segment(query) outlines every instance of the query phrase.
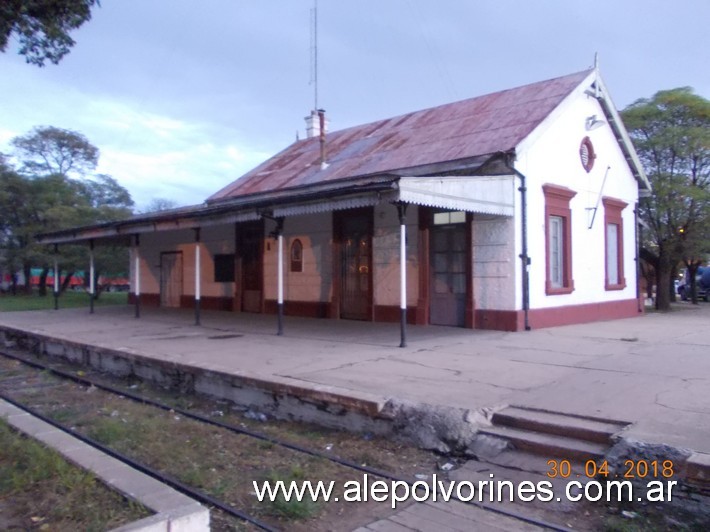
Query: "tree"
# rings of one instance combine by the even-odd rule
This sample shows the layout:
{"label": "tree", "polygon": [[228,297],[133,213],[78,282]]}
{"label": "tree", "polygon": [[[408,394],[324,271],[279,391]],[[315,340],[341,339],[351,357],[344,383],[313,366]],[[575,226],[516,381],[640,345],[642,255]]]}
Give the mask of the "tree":
{"label": "tree", "polygon": [[[91,206],[97,209],[107,208],[131,209],[134,203],[129,192],[112,177],[106,174],[98,174],[91,179],[84,182],[85,188],[84,192],[89,199]],[[109,211],[103,220],[95,220],[98,221],[106,221],[113,219],[114,213]]]}
{"label": "tree", "polygon": [[21,225],[22,217],[20,213],[23,209],[28,196],[28,191],[22,178],[9,164],[4,156],[0,153],[0,254],[4,267],[12,276],[12,292],[16,294],[17,284],[17,279],[14,274],[23,266],[18,263],[14,255],[17,244],[15,232],[17,227]]}
{"label": "tree", "polygon": [[[7,164],[3,164],[0,170],[0,226],[2,230],[0,245],[7,268],[13,273],[21,271],[25,274],[25,280],[29,277],[32,264],[31,259],[33,248],[30,247],[33,241],[30,226],[28,222],[34,209],[32,205],[33,197],[30,182],[19,174]],[[13,293],[16,289],[15,281],[13,277]],[[24,285],[28,290],[28,283]]]}
{"label": "tree", "polygon": [[27,62],[42,67],[46,61],[56,64],[68,53],[75,43],[68,33],[77,29],[91,18],[91,8],[99,4],[99,0],[1,0],[0,5],[0,51],[5,52],[13,34],[19,41],[19,54],[24,56]]}
{"label": "tree", "polygon": [[[82,206],[69,209],[60,209],[54,213],[61,218],[62,227],[88,225],[127,218],[132,215],[132,208],[134,204],[129,192],[110,176],[101,174],[90,179],[79,181],[74,180]],[[101,291],[98,281],[102,274],[124,275],[129,259],[128,250],[125,246],[101,245],[95,247],[94,256],[94,279],[98,297]],[[61,246],[61,259],[63,268],[68,269],[67,278],[76,271],[88,269],[88,258],[86,246]],[[88,288],[89,278],[85,274],[85,283]]]}
{"label": "tree", "polygon": [[[39,295],[46,295],[46,277],[53,265],[54,257],[53,250],[36,242],[34,236],[38,233],[126,218],[132,214],[131,208],[133,203],[129,193],[112,178],[104,175],[97,181],[78,181],[57,174],[31,179],[15,174],[16,178],[9,175],[0,186],[11,185],[0,199],[0,208],[4,211],[6,206],[14,216],[10,228],[10,237],[5,243],[6,253],[16,268],[24,270],[27,279],[31,268],[42,268],[39,286]],[[114,273],[124,272],[128,260],[127,251],[124,247],[102,246],[95,251],[95,274],[97,279],[103,272]],[[86,270],[88,266],[88,255],[86,246],[61,246],[60,263],[63,269],[68,271],[67,277],[79,270]]]}
{"label": "tree", "polygon": [[[126,218],[132,214],[133,201],[128,191],[110,176],[103,174],[86,177],[86,172],[96,166],[98,161],[98,150],[82,134],[53,127],[34,128],[28,135],[12,139],[21,170],[14,170],[5,159],[0,158],[0,249],[12,271],[23,270],[28,280],[31,268],[41,267],[40,294],[46,295],[46,276],[54,262],[53,250],[37,243],[34,237],[38,233],[77,226],[87,225]],[[119,273],[125,271],[128,257],[126,248],[102,247],[95,251],[96,277],[102,272]],[[62,268],[70,272],[87,269],[88,257],[86,246],[62,246],[60,257]]]}
{"label": "tree", "polygon": [[681,260],[693,265],[710,251],[705,236],[710,215],[710,101],[693,93],[692,89],[686,87],[657,92],[651,99],[639,99],[621,112],[624,121],[653,187],[651,196],[641,200],[639,208],[641,216],[649,228],[645,231],[645,256],[650,257],[656,273],[656,307],[660,310],[669,310],[673,271]]}
{"label": "tree", "polygon": [[173,209],[178,207],[178,205],[175,201],[168,199],[156,197],[157,198],[153,198],[149,203],[148,202],[142,210],[142,213],[148,213],[159,212]]}
{"label": "tree", "polygon": [[70,177],[74,175],[83,176],[98,165],[99,150],[89,142],[85,136],[77,132],[51,126],[36,126],[30,133],[12,139],[11,144],[15,149],[15,154],[18,159],[23,161],[23,170],[33,176],[56,174]]}

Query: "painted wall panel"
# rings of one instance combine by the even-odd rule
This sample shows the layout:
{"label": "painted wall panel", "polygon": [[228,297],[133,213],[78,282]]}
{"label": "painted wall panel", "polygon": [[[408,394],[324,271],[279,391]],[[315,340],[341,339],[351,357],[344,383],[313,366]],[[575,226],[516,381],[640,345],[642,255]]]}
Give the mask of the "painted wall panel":
{"label": "painted wall panel", "polygon": [[514,220],[510,217],[479,215],[474,215],[472,232],[473,288],[475,305],[477,309],[513,310],[515,306],[514,274],[515,270],[513,262],[514,258]]}
{"label": "painted wall panel", "polygon": [[[375,213],[373,243],[373,262],[374,304],[385,306],[400,306],[400,225],[397,209],[391,204],[382,204],[375,207]],[[418,294],[418,210],[411,205],[406,212],[407,292],[407,305],[412,306],[416,305]]]}
{"label": "painted wall panel", "polygon": [[[320,213],[316,214],[288,217],[284,221],[284,298],[287,301],[326,302],[331,300],[332,260],[332,213]],[[264,267],[264,286],[266,299],[277,299],[277,263],[278,251],[276,239],[267,237],[265,248]],[[290,248],[295,239],[300,239],[303,246],[303,270],[299,272],[290,272]],[[276,226],[274,222],[268,221],[266,233],[274,230]]]}
{"label": "painted wall panel", "polygon": [[[140,248],[141,264],[141,293],[151,293],[158,294],[160,290],[160,255],[164,252],[182,252],[183,258],[183,284],[182,291],[183,295],[195,297],[195,235],[193,230],[177,230],[142,235]],[[214,254],[234,254],[234,225],[204,227],[201,232],[201,294],[205,297],[231,297],[234,293],[234,283],[220,283],[214,282]],[[133,260],[131,270],[131,278],[133,283],[134,275]]]}
{"label": "painted wall panel", "polygon": [[[636,296],[635,236],[634,210],[638,195],[637,183],[631,173],[609,125],[588,131],[585,126],[586,119],[591,116],[603,117],[602,109],[596,99],[578,90],[562,107],[564,112],[555,112],[529,140],[523,142],[520,147],[515,167],[528,177],[528,231],[531,262],[530,271],[530,286],[531,308],[539,308],[631,299]],[[577,192],[570,202],[572,214],[572,258],[574,290],[571,294],[557,295],[545,295],[546,268],[545,243],[545,202],[542,186],[547,183],[565,187]],[[605,241],[604,212],[600,196],[608,196],[625,201],[629,204],[622,213],[624,237],[624,273],[627,283],[625,290],[605,291]],[[593,142],[596,159],[590,172],[585,171],[580,161],[580,144],[586,136]],[[516,264],[516,286],[520,288],[520,266]],[[516,241],[516,257],[520,250],[519,235]],[[516,308],[521,308],[520,298],[516,297]]]}

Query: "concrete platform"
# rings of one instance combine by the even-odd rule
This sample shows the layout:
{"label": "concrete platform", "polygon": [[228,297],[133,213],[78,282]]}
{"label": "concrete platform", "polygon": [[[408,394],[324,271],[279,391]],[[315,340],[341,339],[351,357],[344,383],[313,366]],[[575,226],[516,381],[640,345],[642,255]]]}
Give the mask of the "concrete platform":
{"label": "concrete platform", "polygon": [[[440,327],[409,327],[409,347],[399,348],[398,324],[285,318],[285,336],[277,337],[275,316],[203,311],[201,327],[194,326],[191,311],[145,310],[140,320],[133,317],[133,307],[99,307],[92,316],[84,309],[0,314],[0,329],[15,330],[139,358],[154,359],[167,366],[190,366],[203,373],[225,373],[280,392],[297,393],[314,400],[328,399],[366,415],[375,415],[389,398],[475,410],[516,405],[594,417],[627,421],[633,424],[624,431],[625,438],[710,454],[710,305],[677,304],[673,313],[653,313],[637,318],[514,333],[482,331]],[[232,383],[230,390],[240,387]]]}

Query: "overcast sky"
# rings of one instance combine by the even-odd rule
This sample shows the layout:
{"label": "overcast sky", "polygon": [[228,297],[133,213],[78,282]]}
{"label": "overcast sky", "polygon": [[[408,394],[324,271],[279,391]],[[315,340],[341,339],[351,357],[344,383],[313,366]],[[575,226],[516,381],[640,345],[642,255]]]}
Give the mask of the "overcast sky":
{"label": "overcast sky", "polygon": [[[314,106],[314,88],[311,82],[311,0],[102,0],[92,19],[73,35],[78,44],[60,64],[39,68],[25,63],[13,42],[0,57],[0,152],[10,153],[9,139],[42,124],[80,131],[102,151],[98,171],[112,175],[131,192],[139,208],[157,196],[182,204],[196,204],[295,140],[297,132],[304,137],[304,118]],[[333,130],[579,71],[592,66],[595,52],[599,53],[601,71],[618,109],[660,90],[689,85],[706,98],[710,97],[710,47],[707,36],[710,7],[709,0],[516,0],[320,0],[318,4],[319,38],[319,106],[326,109]]]}

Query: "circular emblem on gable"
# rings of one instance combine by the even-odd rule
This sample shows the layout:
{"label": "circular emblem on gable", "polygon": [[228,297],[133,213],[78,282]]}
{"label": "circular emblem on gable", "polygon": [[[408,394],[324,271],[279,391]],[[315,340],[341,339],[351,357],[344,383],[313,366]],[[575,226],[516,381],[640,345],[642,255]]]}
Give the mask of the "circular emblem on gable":
{"label": "circular emblem on gable", "polygon": [[592,143],[589,137],[585,137],[582,141],[579,150],[580,158],[582,165],[586,172],[590,172],[594,164],[594,161],[596,157]]}

